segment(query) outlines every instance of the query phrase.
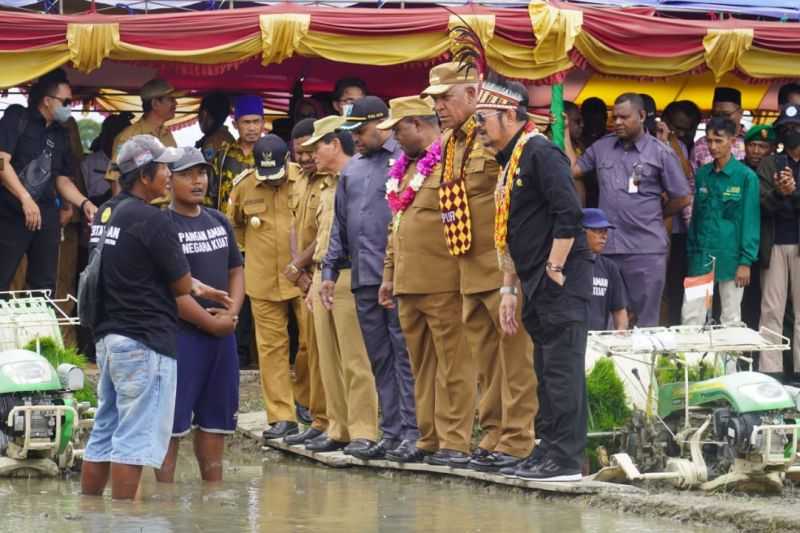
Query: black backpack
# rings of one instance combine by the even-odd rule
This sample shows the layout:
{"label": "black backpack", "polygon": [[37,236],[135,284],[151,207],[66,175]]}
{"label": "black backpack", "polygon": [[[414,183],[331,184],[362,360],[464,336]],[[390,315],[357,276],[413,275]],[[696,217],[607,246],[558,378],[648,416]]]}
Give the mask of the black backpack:
{"label": "black backpack", "polygon": [[77,307],[78,315],[81,325],[93,330],[101,317],[103,309],[102,304],[103,295],[101,274],[102,266],[102,253],[107,233],[121,207],[133,199],[124,197],[114,208],[110,218],[105,224],[98,243],[90,252],[87,265],[80,275],[77,296]]}

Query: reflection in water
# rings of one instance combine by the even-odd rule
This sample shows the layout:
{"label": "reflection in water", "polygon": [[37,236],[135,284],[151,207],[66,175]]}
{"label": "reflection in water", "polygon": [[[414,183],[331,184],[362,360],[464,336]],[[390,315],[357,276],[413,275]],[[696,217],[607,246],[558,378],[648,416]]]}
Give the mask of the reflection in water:
{"label": "reflection in water", "polygon": [[529,494],[438,479],[400,475],[392,476],[352,469],[344,471],[286,460],[271,454],[263,465],[241,466],[234,470],[227,464],[225,483],[214,486],[200,484],[194,463],[182,457],[175,486],[155,484],[151,472],[145,472],[142,501],[131,503],[113,502],[108,498],[80,497],[77,477],[70,480],[0,480],[0,530],[18,533],[49,531],[179,533],[196,531],[245,532],[422,532],[565,533],[577,532],[702,531],[675,524],[591,509],[575,504],[539,500]]}

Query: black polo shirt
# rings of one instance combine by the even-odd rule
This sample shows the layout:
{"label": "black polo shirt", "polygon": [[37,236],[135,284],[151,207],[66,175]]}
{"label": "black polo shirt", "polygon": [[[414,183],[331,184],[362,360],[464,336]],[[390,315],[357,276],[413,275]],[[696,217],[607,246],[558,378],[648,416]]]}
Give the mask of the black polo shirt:
{"label": "black polo shirt", "polygon": [[[508,247],[518,275],[528,287],[537,288],[542,278],[554,238],[575,238],[564,272],[569,277],[570,263],[572,259],[580,256],[588,261],[590,257],[582,224],[582,211],[571,173],[569,160],[563,152],[542,135],[536,135],[528,141],[521,155],[518,174],[509,178],[514,180],[510,201],[508,228]],[[500,165],[505,165],[510,158],[517,141],[522,133],[521,129],[509,143],[496,157]],[[588,294],[579,295],[588,300]]]}
{"label": "black polo shirt", "polygon": [[[27,109],[19,105],[13,105],[8,107],[0,121],[0,151],[11,154],[11,165],[18,174],[33,160],[39,157],[46,145],[46,140],[49,136],[53,139],[52,184],[37,201],[41,208],[56,208],[55,178],[60,175],[69,176],[71,165],[67,130],[55,121],[48,126],[44,118],[37,109]],[[21,214],[21,203],[8,189],[0,186],[0,214],[16,213]],[[20,126],[23,115],[27,115],[27,123],[22,132]]]}
{"label": "black polo shirt", "polygon": [[611,313],[624,309],[628,306],[627,293],[619,268],[615,263],[606,257],[599,255],[595,255],[592,276],[592,296],[590,301],[589,324],[589,330],[607,330]]}

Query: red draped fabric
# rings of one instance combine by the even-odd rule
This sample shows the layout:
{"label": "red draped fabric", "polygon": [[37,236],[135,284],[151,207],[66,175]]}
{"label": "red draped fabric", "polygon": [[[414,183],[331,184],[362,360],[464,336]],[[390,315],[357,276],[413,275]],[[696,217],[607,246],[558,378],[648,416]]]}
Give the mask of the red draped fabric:
{"label": "red draped fabric", "polygon": [[61,17],[51,17],[25,13],[1,13],[0,18],[0,50],[8,51],[52,45],[65,41],[65,36],[67,24],[65,19]]}

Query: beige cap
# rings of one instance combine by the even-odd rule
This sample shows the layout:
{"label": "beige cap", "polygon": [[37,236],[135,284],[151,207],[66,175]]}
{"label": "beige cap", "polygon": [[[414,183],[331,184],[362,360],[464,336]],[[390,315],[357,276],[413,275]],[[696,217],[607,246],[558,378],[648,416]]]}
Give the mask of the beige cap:
{"label": "beige cap", "polygon": [[479,82],[478,74],[475,68],[465,66],[462,70],[459,70],[459,63],[455,62],[449,62],[438,65],[430,70],[429,77],[429,87],[422,92],[422,95],[429,95],[433,96],[443,94],[455,85],[468,84],[475,84]]}
{"label": "beige cap", "polygon": [[377,128],[383,130],[391,129],[404,118],[418,116],[435,116],[435,112],[429,100],[418,96],[407,96],[390,100],[390,114],[389,118],[377,124]]}
{"label": "beige cap", "polygon": [[338,130],[346,120],[346,118],[338,115],[332,115],[315,121],[313,125],[314,129],[313,135],[309,139],[302,143],[302,146],[309,147],[315,144],[325,136]]}
{"label": "beige cap", "polygon": [[143,85],[140,91],[140,96],[143,101],[148,101],[158,97],[172,96],[177,97],[184,96],[185,93],[176,91],[174,87],[170,83],[165,80],[157,78],[149,81]]}

